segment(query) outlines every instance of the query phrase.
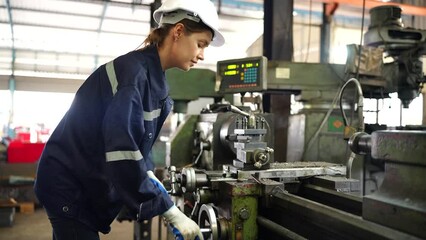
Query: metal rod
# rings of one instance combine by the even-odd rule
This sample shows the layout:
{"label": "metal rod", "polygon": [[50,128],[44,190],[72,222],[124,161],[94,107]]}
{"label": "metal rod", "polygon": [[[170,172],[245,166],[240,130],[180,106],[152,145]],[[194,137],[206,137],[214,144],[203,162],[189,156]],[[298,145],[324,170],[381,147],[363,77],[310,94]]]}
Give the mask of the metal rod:
{"label": "metal rod", "polygon": [[379,120],[378,122],[379,118],[379,99],[376,99],[376,124],[379,124]]}
{"label": "metal rod", "polygon": [[200,228],[200,232],[203,233],[210,233],[213,231],[209,228]]}
{"label": "metal rod", "polygon": [[403,108],[403,104],[401,100],[400,104],[400,108],[399,111],[400,109],[399,116],[400,117],[399,122],[400,126],[402,126],[402,120]]}
{"label": "metal rod", "polygon": [[293,213],[304,220],[313,223],[322,229],[327,230],[335,234],[338,233],[342,236],[350,236],[354,239],[406,239],[420,239],[412,235],[375,223],[365,220],[358,216],[321,204],[292,194],[283,192],[277,192],[272,194],[270,201],[271,207],[283,210],[288,213]]}
{"label": "metal rod", "polygon": [[261,216],[258,216],[257,219],[258,224],[277,234],[281,237],[283,237],[287,239],[301,240],[305,240],[307,239],[290,230],[266,218]]}

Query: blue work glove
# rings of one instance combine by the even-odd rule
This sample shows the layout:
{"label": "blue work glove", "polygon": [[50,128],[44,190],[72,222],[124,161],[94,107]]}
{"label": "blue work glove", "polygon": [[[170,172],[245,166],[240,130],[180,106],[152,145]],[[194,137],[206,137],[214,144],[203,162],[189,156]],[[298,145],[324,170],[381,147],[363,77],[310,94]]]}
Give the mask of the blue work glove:
{"label": "blue work glove", "polygon": [[[184,238],[177,228],[175,228],[171,223],[170,226],[172,229],[172,231],[175,237],[175,240],[184,240]],[[197,236],[196,235],[195,240],[200,240],[199,236]]]}
{"label": "blue work glove", "polygon": [[151,182],[158,188],[163,192],[167,194],[168,194],[168,193],[164,186],[151,170],[147,171],[147,174],[150,179]]}
{"label": "blue work glove", "polygon": [[183,213],[174,205],[168,210],[164,213],[162,215],[171,226],[175,235],[176,239],[180,239],[191,240],[196,239],[197,236],[199,240],[204,240],[203,236],[198,225],[191,219],[188,217]]}

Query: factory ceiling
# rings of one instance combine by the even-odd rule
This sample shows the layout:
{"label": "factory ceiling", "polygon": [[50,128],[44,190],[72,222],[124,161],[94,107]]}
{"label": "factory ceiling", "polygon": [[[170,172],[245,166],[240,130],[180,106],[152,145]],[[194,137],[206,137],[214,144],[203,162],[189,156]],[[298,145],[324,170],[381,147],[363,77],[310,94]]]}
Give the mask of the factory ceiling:
{"label": "factory ceiling", "polygon": [[[10,76],[24,76],[66,79],[83,79],[98,66],[112,59],[117,56],[137,48],[150,32],[151,5],[155,0],[114,0],[110,1],[88,0],[0,0],[0,89],[8,89],[7,82]],[[226,38],[226,43],[224,47],[218,48],[211,47],[206,50],[206,60],[197,67],[214,69],[217,61],[227,59],[245,57],[247,48],[263,34],[263,0],[213,0],[218,9],[220,20],[220,27]],[[295,22],[307,23],[308,15],[313,16],[313,23],[320,25],[323,3],[339,4],[339,14],[343,16],[346,22],[349,18],[358,23],[361,16],[363,1],[335,0],[331,1],[323,0],[295,0]],[[426,9],[424,1],[418,0],[413,0],[404,5],[412,14],[425,15]],[[367,9],[375,5],[378,1],[366,0]]]}

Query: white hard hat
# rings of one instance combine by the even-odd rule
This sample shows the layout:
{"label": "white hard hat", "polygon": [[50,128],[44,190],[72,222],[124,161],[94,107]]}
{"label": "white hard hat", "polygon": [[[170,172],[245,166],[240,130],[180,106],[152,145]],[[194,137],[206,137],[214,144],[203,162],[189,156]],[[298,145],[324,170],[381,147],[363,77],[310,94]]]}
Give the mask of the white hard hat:
{"label": "white hard hat", "polygon": [[223,35],[218,31],[219,25],[219,21],[215,6],[210,0],[166,0],[161,6],[161,7],[154,11],[153,16],[154,19],[160,26],[165,23],[171,24],[175,24],[183,19],[189,19],[198,23],[201,18],[201,21],[213,30],[214,34],[212,41],[209,45],[216,46],[222,46],[225,41]]}

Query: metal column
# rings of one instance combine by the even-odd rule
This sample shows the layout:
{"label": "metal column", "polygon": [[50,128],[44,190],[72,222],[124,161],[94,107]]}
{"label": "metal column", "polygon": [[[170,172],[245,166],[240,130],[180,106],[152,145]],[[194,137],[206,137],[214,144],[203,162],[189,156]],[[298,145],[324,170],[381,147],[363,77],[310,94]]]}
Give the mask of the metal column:
{"label": "metal column", "polygon": [[[267,57],[270,60],[276,60],[291,61],[293,56],[293,0],[288,0],[284,1],[280,0],[264,0],[264,25],[263,48],[263,55]],[[288,119],[290,115],[290,95],[282,94],[264,94],[263,105],[264,112],[269,112],[274,114],[274,131],[275,141],[274,145],[275,153],[274,160],[280,162],[285,161],[287,148]]]}
{"label": "metal column", "polygon": [[329,63],[329,53],[330,45],[331,27],[332,17],[338,6],[338,4],[336,3],[324,3],[323,6],[322,21],[320,37],[321,38],[320,49],[320,62],[323,63]]}

